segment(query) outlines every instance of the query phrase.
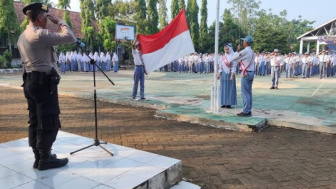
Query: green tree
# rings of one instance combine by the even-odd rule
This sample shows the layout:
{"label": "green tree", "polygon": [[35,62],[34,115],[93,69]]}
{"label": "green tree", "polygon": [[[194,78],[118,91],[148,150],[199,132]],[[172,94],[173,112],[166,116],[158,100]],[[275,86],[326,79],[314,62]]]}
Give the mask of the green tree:
{"label": "green tree", "polygon": [[71,8],[70,5],[70,0],[59,0],[59,2],[57,6],[62,10],[63,10],[64,14],[63,15],[63,20],[68,24],[71,29],[73,28],[70,18],[70,14],[68,10],[66,9]]}
{"label": "green tree", "polygon": [[185,1],[183,0],[179,0],[179,8],[181,9],[187,7],[185,5]]}
{"label": "green tree", "polygon": [[161,30],[167,26],[168,25],[167,18],[167,13],[166,0],[159,0],[159,29]]}
{"label": "green tree", "polygon": [[88,38],[88,35],[90,35],[86,32],[90,31],[87,29],[90,28],[95,29],[91,26],[93,26],[93,22],[95,21],[94,12],[94,6],[92,1],[90,0],[80,0],[80,7],[81,11],[80,12],[80,16],[82,20],[81,29],[82,34],[84,38]]}
{"label": "green tree", "polygon": [[255,24],[256,14],[257,14],[261,3],[260,1],[252,0],[228,0],[227,2],[231,4],[233,8],[232,9],[238,18],[239,24],[239,25],[242,29],[243,32],[249,34],[247,35],[252,35],[253,31],[255,31]]}
{"label": "green tree", "polygon": [[138,6],[138,11],[139,19],[146,19],[147,13],[146,1],[144,0],[134,0],[137,2]]}
{"label": "green tree", "polygon": [[112,3],[111,4],[111,0],[96,0],[95,3],[95,9],[97,20],[104,19],[104,17],[108,16],[109,15],[109,11],[111,10],[107,9],[110,7]]}
{"label": "green tree", "polygon": [[[296,38],[301,35],[313,29],[312,24],[314,24],[315,21],[302,20],[301,16],[300,15],[298,19],[294,19],[290,21],[286,24],[287,28],[287,33],[289,45],[293,45],[294,47],[294,51],[298,52],[300,47],[300,43]],[[314,45],[310,47],[313,49],[314,47]],[[308,44],[303,44],[305,45],[304,47]]]}
{"label": "green tree", "polygon": [[146,28],[147,35],[148,34],[153,34],[158,32],[158,19],[157,2],[159,0],[148,0],[147,5],[147,16],[148,24]]}
{"label": "green tree", "polygon": [[6,61],[4,57],[0,55],[0,68],[6,68],[7,66],[6,65]]}
{"label": "green tree", "polygon": [[200,49],[203,53],[208,47],[208,34],[207,17],[207,0],[202,0],[201,13],[200,33],[200,38],[199,43]]}
{"label": "green tree", "polygon": [[268,13],[267,12],[263,10],[258,13],[259,18],[256,21],[256,30],[253,35],[254,39],[254,50],[260,52],[264,51],[268,51],[272,52],[276,48],[280,50],[280,52],[285,53],[289,52],[289,46],[286,27],[287,20],[283,17],[280,17],[271,13],[272,12]]}
{"label": "green tree", "polygon": [[115,47],[116,43],[115,42],[116,23],[115,21],[111,19],[112,18],[108,16],[101,20],[102,24],[101,33],[103,37],[104,43],[103,43],[105,50],[107,50],[111,51],[116,48]]}
{"label": "green tree", "polygon": [[11,62],[12,64],[12,53],[10,51],[6,50],[3,55],[3,57],[5,61],[5,65],[7,68],[11,68],[12,67]]}
{"label": "green tree", "polygon": [[178,0],[172,0],[171,5],[171,19],[174,19],[177,14],[179,13],[180,9]]}
{"label": "green tree", "polygon": [[95,35],[95,29],[91,26],[90,26],[86,28],[85,31],[85,32],[87,36],[87,41],[89,45],[90,43],[90,49],[93,50],[94,46],[93,47]]}
{"label": "green tree", "polygon": [[0,21],[0,36],[3,38],[7,38],[8,42],[9,51],[12,52],[12,47],[11,49],[12,44],[12,40],[13,41],[18,37],[20,33],[20,29],[19,24],[17,21],[17,18],[14,7],[14,3],[13,0],[0,0],[0,16],[1,14]]}
{"label": "green tree", "polygon": [[[239,35],[239,26],[234,20],[234,18],[230,10],[226,9],[225,9],[222,18],[223,16],[223,24],[220,25],[219,29],[220,35],[219,44],[222,45],[225,43],[232,43],[233,47],[236,47],[239,43],[240,42]],[[240,34],[243,36],[245,36],[244,32]]]}
{"label": "green tree", "polygon": [[[105,28],[108,27],[113,23],[115,28],[116,23],[108,16],[109,14],[109,9],[108,9],[112,3],[111,2],[110,0],[96,0],[95,3],[96,16],[98,21],[99,32],[97,36],[101,41],[102,45],[104,46],[105,50],[111,50],[113,49],[115,45],[114,37],[115,36],[111,37],[110,28]],[[112,33],[115,35],[115,32]],[[100,42],[99,40],[97,42]]]}
{"label": "green tree", "polygon": [[188,20],[190,24],[190,29],[191,37],[193,41],[194,46],[196,51],[199,51],[199,35],[200,37],[199,30],[198,16],[199,8],[196,0],[192,0],[191,2],[191,6],[190,9],[188,4],[187,10],[188,9],[190,10],[189,15],[190,13]]}
{"label": "green tree", "polygon": [[136,5],[137,7],[137,3],[134,1],[129,2],[120,0],[116,0],[113,4],[109,5],[109,14],[113,20],[115,20],[124,23],[129,22],[134,23],[134,19],[133,21],[136,11],[137,13]]}
{"label": "green tree", "polygon": [[187,1],[186,16],[188,21],[189,29],[190,27],[190,23],[192,19],[192,13],[193,9],[192,6],[193,0],[189,0]]}
{"label": "green tree", "polygon": [[134,11],[134,15],[133,19],[136,23],[136,29],[137,33],[147,34],[146,33],[146,29],[149,22],[147,19],[147,14],[146,1],[144,0],[134,0],[131,4],[133,8],[131,9]]}

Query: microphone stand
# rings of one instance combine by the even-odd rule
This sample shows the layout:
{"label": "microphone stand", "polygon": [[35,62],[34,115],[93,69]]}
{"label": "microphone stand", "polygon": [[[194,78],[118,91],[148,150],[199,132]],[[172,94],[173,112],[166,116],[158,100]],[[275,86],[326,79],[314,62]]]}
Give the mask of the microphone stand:
{"label": "microphone stand", "polygon": [[95,64],[95,62],[86,52],[83,48],[84,44],[82,45],[81,45],[82,43],[77,41],[77,44],[78,46],[90,60],[90,64],[94,65],[93,66],[93,72],[94,90],[94,100],[95,118],[95,137],[94,142],[93,144],[80,149],[72,152],[69,154],[71,155],[78,152],[91,147],[94,146],[98,146],[112,156],[113,156],[113,153],[109,152],[108,150],[101,146],[101,144],[107,144],[107,142],[101,142],[98,138],[98,133],[97,114],[97,104],[96,85],[96,76],[95,78],[96,67],[101,71],[110,82],[113,85],[115,85],[111,79],[105,74],[99,66]]}

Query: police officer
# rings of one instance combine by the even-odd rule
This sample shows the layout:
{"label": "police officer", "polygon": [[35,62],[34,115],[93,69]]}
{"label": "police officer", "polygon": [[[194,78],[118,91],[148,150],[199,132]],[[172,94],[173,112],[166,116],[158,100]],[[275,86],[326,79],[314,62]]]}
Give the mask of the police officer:
{"label": "police officer", "polygon": [[[252,115],[251,111],[252,107],[252,86],[254,77],[255,65],[254,60],[255,56],[253,51],[251,47],[252,42],[253,44],[253,38],[250,36],[248,36],[244,38],[240,38],[245,42],[243,42],[244,50],[243,50],[238,53],[237,53],[232,57],[231,62],[235,62],[234,61],[238,62],[242,61],[240,67],[242,71],[241,86],[241,91],[243,102],[244,108],[242,112],[237,114],[239,116],[244,116],[248,117]],[[238,52],[240,49],[240,44],[238,47]]]}
{"label": "police officer", "polygon": [[[60,78],[56,70],[56,63],[57,57],[54,51],[53,45],[68,44],[74,43],[76,38],[68,25],[58,18],[48,14],[48,9],[47,5],[40,3],[33,3],[23,7],[23,13],[27,16],[29,23],[24,31],[19,37],[17,45],[21,55],[21,59],[24,66],[25,73],[23,77],[24,81],[24,94],[28,102],[29,116],[29,144],[32,148],[35,156],[35,160],[33,167],[42,170],[61,167],[68,163],[68,158],[57,159],[55,155],[51,155],[51,151],[52,145],[56,138],[59,128],[61,127],[59,118],[60,110],[58,100],[57,84]],[[55,33],[51,32],[46,29],[48,19],[54,24],[58,25],[61,31],[60,33]]]}

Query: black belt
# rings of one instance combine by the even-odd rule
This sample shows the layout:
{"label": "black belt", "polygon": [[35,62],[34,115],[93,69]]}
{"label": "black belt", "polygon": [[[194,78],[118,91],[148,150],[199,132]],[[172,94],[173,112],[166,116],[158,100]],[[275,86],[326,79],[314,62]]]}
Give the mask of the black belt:
{"label": "black belt", "polygon": [[246,71],[249,72],[255,72],[253,71]]}
{"label": "black belt", "polygon": [[142,67],[142,65],[134,65],[137,67]]}
{"label": "black belt", "polygon": [[34,75],[36,77],[40,79],[50,79],[51,75],[48,75],[44,72],[32,71],[34,72],[29,72],[27,73],[27,77],[30,78]]}

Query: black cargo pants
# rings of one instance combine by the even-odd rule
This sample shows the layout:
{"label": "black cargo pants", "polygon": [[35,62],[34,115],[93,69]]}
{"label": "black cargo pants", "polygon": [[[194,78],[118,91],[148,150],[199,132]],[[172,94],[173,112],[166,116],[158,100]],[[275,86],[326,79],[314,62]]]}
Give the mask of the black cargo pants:
{"label": "black cargo pants", "polygon": [[27,74],[26,77],[24,75],[24,83],[23,85],[25,98],[27,99],[29,114],[29,131],[28,129],[29,137],[29,146],[40,151],[44,151],[51,150],[52,145],[56,138],[58,131],[61,126],[59,118],[60,111],[58,99],[58,95],[57,86],[51,94],[50,85],[50,80],[51,76],[41,72],[37,72],[33,71],[33,72]]}

